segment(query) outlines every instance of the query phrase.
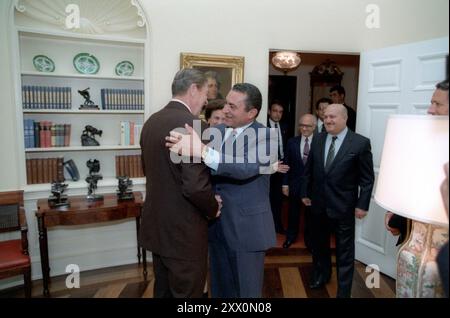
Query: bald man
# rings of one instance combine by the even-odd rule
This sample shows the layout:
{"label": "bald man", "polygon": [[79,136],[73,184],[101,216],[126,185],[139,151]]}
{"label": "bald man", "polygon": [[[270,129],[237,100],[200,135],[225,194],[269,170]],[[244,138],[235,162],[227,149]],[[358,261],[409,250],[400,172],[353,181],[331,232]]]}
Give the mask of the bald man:
{"label": "bald man", "polygon": [[370,140],[349,130],[346,125],[348,116],[346,108],[341,104],[331,104],[325,109],[324,123],[327,130],[314,138],[302,183],[301,197],[304,204],[311,205],[312,245],[313,263],[314,268],[310,288],[314,289],[323,287],[329,280],[332,272],[330,242],[330,233],[334,231],[336,238],[336,249],[337,277],[338,284],[337,293],[337,298],[349,298],[351,294],[354,265],[355,246],[354,242],[355,234],[355,217],[361,219],[367,214],[374,182],[374,174]]}
{"label": "bald man", "polygon": [[[282,190],[283,194],[289,198],[288,226],[286,233],[286,239],[282,246],[287,249],[296,241],[299,231],[300,210],[302,205],[300,194],[301,178],[304,175],[306,164],[308,160],[312,141],[317,124],[317,120],[315,116],[311,114],[304,114],[299,120],[298,125],[299,135],[288,140],[286,147],[285,154],[284,163],[291,168],[284,176]],[[311,233],[309,223],[309,207],[306,207],[304,217],[304,238],[306,247],[311,250]]]}

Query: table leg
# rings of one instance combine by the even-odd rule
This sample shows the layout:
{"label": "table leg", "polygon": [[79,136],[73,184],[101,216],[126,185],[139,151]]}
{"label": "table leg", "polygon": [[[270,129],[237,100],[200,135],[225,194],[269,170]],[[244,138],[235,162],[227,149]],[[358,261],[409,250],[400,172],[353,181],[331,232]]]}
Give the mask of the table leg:
{"label": "table leg", "polygon": [[48,297],[50,295],[49,291],[50,275],[49,258],[48,253],[48,249],[47,230],[44,223],[44,218],[41,214],[41,216],[37,216],[39,236],[40,253],[41,261],[41,266],[43,278],[43,292],[44,296]]}
{"label": "table leg", "polygon": [[137,244],[137,250],[138,264],[142,263],[141,262],[141,251],[139,241],[139,237],[140,223],[141,219],[139,215],[137,218],[136,216],[136,226]]}
{"label": "table leg", "polygon": [[142,249],[143,261],[143,272],[144,280],[147,280],[147,263],[146,252],[145,248]]}

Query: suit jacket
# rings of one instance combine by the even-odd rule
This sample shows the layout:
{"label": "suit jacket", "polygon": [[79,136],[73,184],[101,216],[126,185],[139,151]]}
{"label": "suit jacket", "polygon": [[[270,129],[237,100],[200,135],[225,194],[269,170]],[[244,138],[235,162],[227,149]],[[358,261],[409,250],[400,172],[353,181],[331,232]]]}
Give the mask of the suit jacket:
{"label": "suit jacket", "polygon": [[139,237],[141,245],[146,249],[162,256],[188,260],[196,260],[207,255],[207,217],[214,218],[217,212],[218,208],[210,181],[210,171],[205,165],[198,163],[172,163],[169,150],[165,146],[165,138],[173,128],[183,127],[187,123],[191,126],[195,118],[183,104],[172,101],[164,108],[150,117],[143,126],[140,143],[142,151],[142,161],[144,173],[146,177],[146,195]]}
{"label": "suit jacket", "polygon": [[[209,237],[210,241],[217,240],[217,231],[221,229],[229,247],[235,251],[263,251],[276,245],[276,236],[269,198],[269,189],[270,181],[269,174],[261,174],[260,168],[268,167],[270,162],[264,163],[260,156],[255,159],[253,155],[259,153],[259,147],[265,147],[270,138],[272,143],[276,144],[276,134],[270,135],[269,130],[258,122],[254,122],[238,136],[234,144],[235,151],[232,159],[223,151],[221,161],[217,170],[212,172],[216,194],[220,195],[223,201],[220,218],[212,222],[210,226]],[[243,154],[243,163],[236,159],[236,153]],[[223,137],[225,132],[225,125],[215,126],[220,129]],[[276,153],[272,153],[271,162],[275,162]],[[251,132],[253,137],[245,136]],[[226,163],[232,161],[235,163]]]}
{"label": "suit jacket", "polygon": [[289,196],[296,196],[300,197],[301,189],[301,178],[304,174],[305,170],[305,165],[302,158],[300,149],[301,141],[302,136],[298,136],[292,138],[288,140],[285,153],[285,158],[284,163],[289,165],[290,169],[284,176],[283,181],[283,185],[289,186]]}
{"label": "suit jacket", "polygon": [[368,211],[372,191],[374,182],[374,174],[370,140],[367,138],[348,130],[347,134],[328,171],[324,168],[325,145],[327,133],[322,133],[314,137],[312,144],[301,191],[302,197],[309,197],[312,201],[312,213],[325,213],[331,218],[346,218],[354,215],[355,207]]}
{"label": "suit jacket", "polygon": [[[283,147],[283,151],[285,157],[286,154],[286,149],[288,130],[288,126],[285,122],[281,121],[279,122],[278,123],[280,128],[281,134],[281,140]],[[270,127],[270,123],[269,118],[267,120],[269,129],[270,128],[276,128],[274,127],[276,126]]]}

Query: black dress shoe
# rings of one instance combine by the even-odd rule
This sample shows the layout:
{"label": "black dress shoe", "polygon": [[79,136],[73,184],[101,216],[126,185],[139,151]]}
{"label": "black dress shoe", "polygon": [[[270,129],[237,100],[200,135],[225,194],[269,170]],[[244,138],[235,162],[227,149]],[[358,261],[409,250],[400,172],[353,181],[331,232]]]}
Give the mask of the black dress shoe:
{"label": "black dress shoe", "polygon": [[321,279],[320,279],[313,281],[309,284],[309,288],[312,289],[317,289],[321,288],[325,286],[325,282]]}
{"label": "black dress shoe", "polygon": [[295,241],[291,240],[287,239],[283,244],[283,248],[289,248],[294,242]]}
{"label": "black dress shoe", "polygon": [[209,296],[208,292],[203,292],[202,297],[203,298],[209,298]]}
{"label": "black dress shoe", "polygon": [[316,279],[314,279],[310,282],[309,287],[312,289],[318,289],[323,287],[329,282],[331,277],[326,278],[328,279],[323,278],[323,276],[319,275],[320,276]]}

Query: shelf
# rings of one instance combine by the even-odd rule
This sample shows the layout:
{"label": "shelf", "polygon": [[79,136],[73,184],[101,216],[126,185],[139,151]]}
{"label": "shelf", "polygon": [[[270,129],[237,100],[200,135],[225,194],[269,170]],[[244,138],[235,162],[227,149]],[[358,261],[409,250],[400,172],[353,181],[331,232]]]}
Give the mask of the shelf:
{"label": "shelf", "polygon": [[114,76],[94,75],[90,75],[74,73],[60,73],[62,74],[54,73],[49,73],[33,71],[24,71],[20,74],[23,76],[30,76],[53,77],[73,78],[90,79],[105,79],[110,80],[133,81],[144,81],[144,77],[126,76],[128,77],[122,76]]}
{"label": "shelf", "polygon": [[41,148],[26,148],[25,151],[27,153],[32,153],[53,152],[61,152],[84,151],[97,151],[120,150],[139,150],[141,146],[137,145],[127,146],[122,146],[119,145],[115,146],[79,146],[63,147]]}
{"label": "shelf", "polygon": [[65,32],[61,32],[53,30],[49,30],[33,28],[21,27],[16,28],[20,33],[20,35],[27,36],[31,36],[36,37],[36,36],[53,39],[64,40],[78,40],[96,42],[100,41],[108,43],[120,43],[128,45],[132,44],[135,45],[142,46],[146,43],[145,39],[133,38],[117,37],[101,35],[80,34],[74,33]]}
{"label": "shelf", "polygon": [[[24,186],[24,190],[27,194],[29,192],[33,192],[48,191],[50,196],[51,183],[46,183],[44,184],[33,184]],[[84,178],[80,178],[80,181],[65,181],[64,183],[68,184],[68,190],[72,189],[76,189],[87,188],[88,185]],[[109,177],[98,181],[97,185],[99,189],[103,187],[109,187],[118,185],[118,180],[113,177]],[[133,186],[145,185],[147,179],[143,178],[131,178],[132,182],[133,182]]]}
{"label": "shelf", "polygon": [[143,115],[145,111],[141,110],[82,110],[62,109],[24,109],[23,112],[25,114],[65,114],[69,115],[86,114],[101,114],[99,115],[108,114],[136,114]]}

